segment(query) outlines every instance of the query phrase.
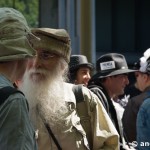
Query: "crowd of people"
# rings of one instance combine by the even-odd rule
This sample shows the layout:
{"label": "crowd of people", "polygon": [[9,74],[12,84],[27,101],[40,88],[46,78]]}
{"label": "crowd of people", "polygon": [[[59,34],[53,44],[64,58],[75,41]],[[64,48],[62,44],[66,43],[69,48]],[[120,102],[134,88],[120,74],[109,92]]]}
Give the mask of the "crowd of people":
{"label": "crowd of people", "polygon": [[[71,55],[71,40],[68,32],[64,29],[40,28],[30,28],[23,14],[12,8],[0,8],[0,98],[0,149],[9,150],[76,150],[128,150],[130,149],[149,150],[150,144],[145,146],[145,142],[149,142],[150,136],[150,112],[149,108],[150,104],[150,49],[146,50],[136,63],[132,69],[130,69],[124,55],[117,53],[108,53],[101,56],[96,60],[96,68],[90,63],[85,55]],[[129,86],[130,81],[128,77],[131,72],[135,79],[134,86]],[[132,94],[128,89],[131,88]]]}

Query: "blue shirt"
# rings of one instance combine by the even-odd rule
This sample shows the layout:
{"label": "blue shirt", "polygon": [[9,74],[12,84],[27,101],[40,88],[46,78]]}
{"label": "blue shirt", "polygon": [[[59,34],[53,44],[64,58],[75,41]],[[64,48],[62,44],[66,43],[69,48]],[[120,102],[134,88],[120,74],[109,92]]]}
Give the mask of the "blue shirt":
{"label": "blue shirt", "polygon": [[150,98],[147,98],[142,104],[139,110],[137,118],[137,141],[138,145],[137,149],[142,150],[149,150],[150,148]]}

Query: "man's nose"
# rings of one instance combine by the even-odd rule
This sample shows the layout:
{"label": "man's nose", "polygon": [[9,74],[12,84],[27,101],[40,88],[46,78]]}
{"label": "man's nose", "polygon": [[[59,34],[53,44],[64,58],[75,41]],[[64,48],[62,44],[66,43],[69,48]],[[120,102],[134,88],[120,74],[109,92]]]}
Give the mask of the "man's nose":
{"label": "man's nose", "polygon": [[39,57],[37,56],[36,56],[33,61],[33,67],[35,68],[39,68],[42,64],[42,63]]}
{"label": "man's nose", "polygon": [[126,84],[127,86],[129,84],[129,80],[127,75],[125,79],[126,79]]}

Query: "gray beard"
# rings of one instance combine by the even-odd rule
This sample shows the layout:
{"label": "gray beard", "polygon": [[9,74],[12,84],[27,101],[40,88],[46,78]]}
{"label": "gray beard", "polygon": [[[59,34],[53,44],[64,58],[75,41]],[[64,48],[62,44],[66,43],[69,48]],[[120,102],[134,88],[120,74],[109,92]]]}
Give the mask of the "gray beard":
{"label": "gray beard", "polygon": [[25,95],[28,101],[29,105],[29,114],[34,125],[36,126],[38,120],[37,119],[37,115],[40,115],[44,120],[46,122],[52,127],[56,127],[62,126],[63,123],[64,125],[64,119],[68,111],[68,109],[65,101],[68,96],[67,91],[64,90],[64,84],[61,73],[58,74],[54,76],[51,76],[51,73],[47,73],[47,77],[44,81],[36,82],[30,78],[30,73],[28,72],[26,72],[22,83],[19,88]]}

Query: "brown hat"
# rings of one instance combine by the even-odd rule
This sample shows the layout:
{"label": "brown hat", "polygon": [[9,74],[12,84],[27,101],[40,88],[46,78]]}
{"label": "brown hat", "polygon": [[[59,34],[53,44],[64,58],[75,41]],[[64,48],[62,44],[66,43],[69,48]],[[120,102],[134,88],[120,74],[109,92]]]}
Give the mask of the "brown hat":
{"label": "brown hat", "polygon": [[0,61],[10,61],[18,59],[21,59],[35,55],[35,51],[31,46],[28,39],[29,35],[32,36],[31,33],[30,29],[27,24],[26,20],[22,14],[18,11],[12,8],[2,7],[4,8],[0,8]]}
{"label": "brown hat", "polygon": [[65,61],[69,63],[70,59],[71,48],[71,44],[70,40],[71,42],[69,35],[66,30],[62,29],[58,29],[44,28],[34,28],[33,30],[32,28],[32,33],[39,37],[42,40],[38,42],[31,41],[33,42],[33,47],[36,49],[45,49],[57,54],[63,57],[64,57]]}

